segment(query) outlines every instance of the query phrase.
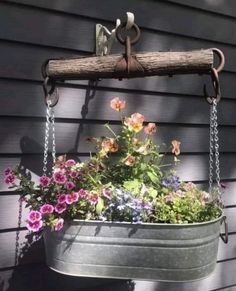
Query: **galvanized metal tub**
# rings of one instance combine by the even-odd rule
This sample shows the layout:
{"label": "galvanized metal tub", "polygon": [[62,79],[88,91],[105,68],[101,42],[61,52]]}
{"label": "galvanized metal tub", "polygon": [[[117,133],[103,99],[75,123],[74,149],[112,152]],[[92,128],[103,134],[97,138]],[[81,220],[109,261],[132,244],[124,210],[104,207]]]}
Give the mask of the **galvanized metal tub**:
{"label": "galvanized metal tub", "polygon": [[138,224],[75,220],[67,223],[60,232],[53,232],[47,228],[44,233],[44,237],[47,263],[50,268],[61,273],[76,276],[125,279],[152,280],[150,281],[191,281],[201,279],[207,276],[214,270],[216,263],[221,217],[210,222],[187,224]]}

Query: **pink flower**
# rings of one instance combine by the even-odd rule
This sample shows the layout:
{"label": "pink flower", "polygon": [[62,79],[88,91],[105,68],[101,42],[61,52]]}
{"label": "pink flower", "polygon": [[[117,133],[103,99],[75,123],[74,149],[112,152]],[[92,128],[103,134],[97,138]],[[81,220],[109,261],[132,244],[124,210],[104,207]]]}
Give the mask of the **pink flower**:
{"label": "pink flower", "polygon": [[77,202],[79,198],[79,194],[76,192],[75,192],[71,194],[73,198],[73,202]]}
{"label": "pink flower", "polygon": [[10,168],[6,168],[4,171],[4,175],[7,176],[10,174],[12,174],[12,170]]}
{"label": "pink flower", "polygon": [[71,167],[75,165],[77,163],[72,159],[70,159],[66,161],[65,164],[66,167]]}
{"label": "pink flower", "polygon": [[54,207],[50,204],[45,204],[40,207],[40,211],[42,214],[53,213],[54,209]]}
{"label": "pink flower", "polygon": [[145,134],[151,135],[156,132],[156,127],[155,123],[148,123],[148,125],[144,127],[144,130]]}
{"label": "pink flower", "polygon": [[90,203],[94,205],[98,202],[99,196],[96,194],[91,194],[88,199]]}
{"label": "pink flower", "polygon": [[4,182],[8,185],[13,184],[15,180],[15,176],[11,173],[7,175],[6,175],[4,179]]}
{"label": "pink flower", "polygon": [[103,196],[110,200],[111,199],[112,191],[107,189],[103,189]]}
{"label": "pink flower", "polygon": [[75,186],[75,184],[73,182],[69,181],[65,183],[65,188],[68,190],[72,190]]}
{"label": "pink flower", "polygon": [[60,231],[63,227],[64,223],[64,219],[62,218],[58,218],[60,219],[57,219],[54,226],[54,230],[56,231]]}
{"label": "pink flower", "polygon": [[53,174],[53,178],[56,183],[59,184],[65,184],[66,180],[66,178],[63,171],[59,170],[57,171]]}
{"label": "pink flower", "polygon": [[65,211],[67,207],[65,203],[63,204],[57,204],[55,207],[55,211],[60,214],[64,212]]}
{"label": "pink flower", "polygon": [[50,178],[44,175],[45,176],[41,176],[39,179],[40,186],[45,187],[47,187],[48,186],[50,182]]}
{"label": "pink flower", "polygon": [[62,194],[58,196],[57,202],[60,204],[62,204],[66,202],[66,194]]}
{"label": "pink flower", "polygon": [[125,108],[125,103],[127,103],[123,100],[121,100],[117,97],[115,98],[110,101],[110,106],[113,110],[120,111]]}
{"label": "pink flower", "polygon": [[40,212],[39,211],[31,210],[28,215],[27,217],[27,221],[33,223],[37,221],[40,221],[42,218],[42,216]]}
{"label": "pink flower", "polygon": [[87,195],[87,191],[83,189],[80,189],[78,192],[79,197],[82,198],[86,197]]}
{"label": "pink flower", "polygon": [[66,194],[66,203],[68,204],[72,204],[74,202],[72,194]]}
{"label": "pink flower", "polygon": [[37,232],[38,231],[42,228],[43,224],[42,220],[37,221],[33,222],[28,221],[28,223],[26,225],[27,229],[33,232]]}
{"label": "pink flower", "polygon": [[128,128],[131,131],[133,131],[137,133],[137,132],[141,131],[143,127],[144,117],[144,116],[139,113],[135,113],[133,114],[132,114],[130,118],[125,117],[124,123]]}
{"label": "pink flower", "polygon": [[70,177],[73,178],[77,178],[78,177],[80,173],[76,171],[70,171],[69,174]]}
{"label": "pink flower", "polygon": [[171,203],[173,200],[173,195],[171,194],[167,195],[164,197],[165,202],[167,203]]}

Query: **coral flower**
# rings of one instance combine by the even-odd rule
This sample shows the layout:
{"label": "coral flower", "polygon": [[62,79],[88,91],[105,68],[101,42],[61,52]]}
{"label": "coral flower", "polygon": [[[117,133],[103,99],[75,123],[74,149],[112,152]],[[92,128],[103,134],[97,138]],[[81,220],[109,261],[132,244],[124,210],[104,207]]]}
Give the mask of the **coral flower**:
{"label": "coral flower", "polygon": [[53,175],[53,180],[58,184],[65,184],[66,180],[66,178],[63,171],[60,170],[56,171]]}
{"label": "coral flower", "polygon": [[135,157],[130,155],[125,159],[125,165],[130,166],[130,167],[134,165],[135,163]]}
{"label": "coral flower", "polygon": [[37,221],[33,222],[28,221],[28,224],[27,222],[26,226],[28,230],[33,232],[37,232],[42,228],[43,224],[42,220]]}
{"label": "coral flower", "polygon": [[148,123],[148,125],[144,127],[144,130],[145,134],[151,135],[156,132],[156,127],[155,123]]}
{"label": "coral flower", "polygon": [[137,132],[141,131],[143,127],[144,117],[144,116],[139,113],[135,113],[133,114],[132,114],[130,118],[125,117],[124,123],[128,128],[131,131],[133,131],[137,133]]}
{"label": "coral flower", "polygon": [[173,140],[172,143],[172,153],[176,155],[177,157],[180,153],[180,144],[182,143],[176,140]]}
{"label": "coral flower", "polygon": [[42,218],[42,216],[40,212],[39,211],[31,210],[28,215],[27,217],[27,221],[33,223],[37,221],[40,221]]}
{"label": "coral flower", "polygon": [[123,100],[121,100],[117,97],[115,98],[110,101],[110,105],[113,110],[120,111],[125,108],[125,103],[127,103]]}
{"label": "coral flower", "polygon": [[111,139],[106,139],[102,141],[102,151],[106,152],[106,153],[110,152],[114,152],[118,151],[118,145],[114,138],[109,138]]}
{"label": "coral flower", "polygon": [[45,204],[40,207],[40,211],[42,214],[53,213],[54,209],[54,207],[50,204]]}
{"label": "coral flower", "polygon": [[64,223],[64,219],[62,218],[60,218],[56,220],[54,226],[54,230],[56,231],[60,231],[63,227]]}

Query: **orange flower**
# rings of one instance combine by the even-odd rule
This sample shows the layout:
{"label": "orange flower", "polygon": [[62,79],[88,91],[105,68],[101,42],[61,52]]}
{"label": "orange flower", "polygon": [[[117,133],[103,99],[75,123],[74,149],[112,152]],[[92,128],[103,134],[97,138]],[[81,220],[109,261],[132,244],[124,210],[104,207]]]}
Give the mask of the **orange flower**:
{"label": "orange flower", "polygon": [[156,123],[148,123],[148,125],[144,127],[144,130],[145,134],[151,135],[156,132],[156,128],[157,128],[155,124]]}
{"label": "orange flower", "polygon": [[110,101],[110,106],[113,110],[120,111],[125,108],[125,103],[127,103],[123,100],[121,100],[117,97],[115,98]]}
{"label": "orange flower", "polygon": [[134,157],[130,155],[126,157],[125,161],[125,165],[130,166],[130,167],[134,165],[135,163],[135,157]]}
{"label": "orange flower", "polygon": [[138,132],[142,130],[143,126],[144,116],[139,113],[136,113],[132,114],[130,118],[125,117],[124,123],[128,128],[131,131],[133,131],[137,133]]}
{"label": "orange flower", "polygon": [[173,140],[172,143],[172,153],[176,155],[177,157],[180,153],[180,144],[182,143],[176,140]]}
{"label": "orange flower", "polygon": [[106,153],[110,152],[114,152],[118,151],[118,145],[115,140],[114,138],[109,138],[111,139],[107,139],[103,140],[101,145],[102,147],[102,152],[106,154]]}

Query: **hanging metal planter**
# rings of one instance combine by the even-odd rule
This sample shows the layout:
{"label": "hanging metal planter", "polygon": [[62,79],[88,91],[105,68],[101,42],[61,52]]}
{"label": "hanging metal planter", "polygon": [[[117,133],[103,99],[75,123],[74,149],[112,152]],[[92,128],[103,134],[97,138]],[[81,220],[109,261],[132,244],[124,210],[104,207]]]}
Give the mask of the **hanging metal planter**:
{"label": "hanging metal planter", "polygon": [[[178,224],[145,223],[140,224],[74,220],[66,223],[61,232],[53,232],[49,229],[44,230],[44,237],[47,263],[50,268],[56,271],[67,275],[92,277],[166,281],[190,281],[202,279],[210,274],[215,268],[217,256],[219,236],[227,243],[228,237],[225,216],[222,216],[214,220],[200,223]],[[210,190],[213,183],[213,160],[215,156],[216,176],[217,187],[220,187],[218,138],[217,123],[217,103],[220,99],[220,90],[218,74],[224,64],[224,55],[217,49],[204,50],[192,52],[136,54],[131,53],[132,40],[127,37],[125,42],[119,35],[120,31],[124,25],[117,29],[118,40],[126,46],[125,54],[123,55],[83,58],[72,60],[50,60],[45,64],[43,73],[46,78],[44,85],[45,97],[48,113],[58,100],[50,100],[56,80],[101,78],[124,78],[157,75],[169,75],[185,73],[210,73],[215,93],[214,97],[207,97],[207,101],[211,104],[210,147]],[[213,68],[213,55],[214,51],[222,59],[218,69]],[[220,226],[223,221],[225,228],[224,235],[220,234]],[[47,158],[47,144],[45,145],[45,163]],[[55,151],[55,134],[52,139]],[[135,25],[138,37],[140,32]],[[81,66],[82,63],[93,68]],[[52,124],[55,116],[51,116]],[[103,71],[98,67],[102,65]],[[53,86],[48,90],[49,85]]]}
{"label": "hanging metal planter", "polygon": [[47,263],[49,267],[58,272],[69,275],[91,277],[113,278],[166,281],[189,281],[201,279],[209,275],[215,269],[221,221],[224,221],[224,216],[209,222],[186,224],[144,224],[114,223],[94,221],[83,221],[75,220],[70,223],[66,224],[62,231],[58,232],[53,232],[49,229],[44,232],[44,237],[46,252]]}

